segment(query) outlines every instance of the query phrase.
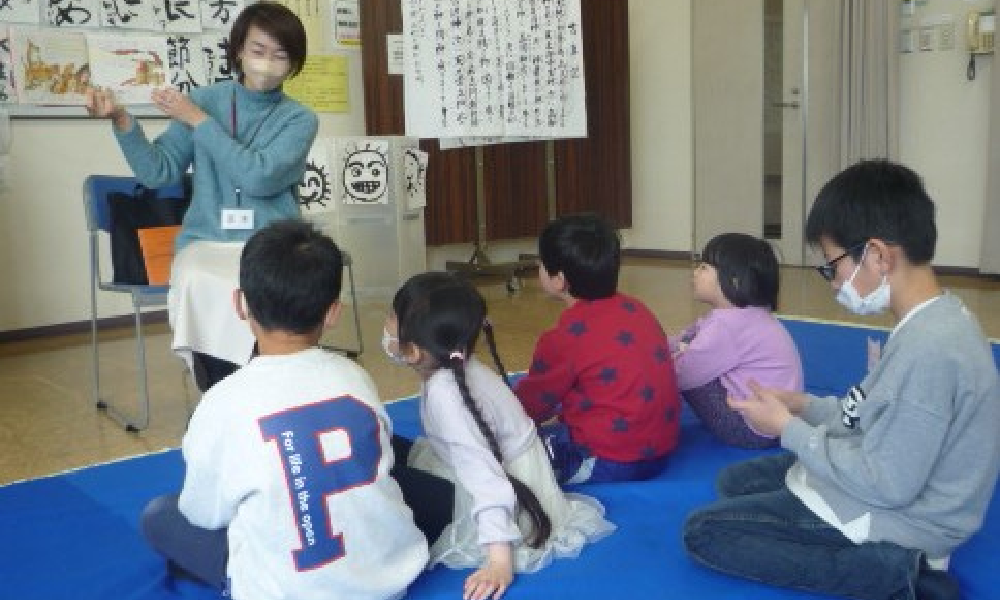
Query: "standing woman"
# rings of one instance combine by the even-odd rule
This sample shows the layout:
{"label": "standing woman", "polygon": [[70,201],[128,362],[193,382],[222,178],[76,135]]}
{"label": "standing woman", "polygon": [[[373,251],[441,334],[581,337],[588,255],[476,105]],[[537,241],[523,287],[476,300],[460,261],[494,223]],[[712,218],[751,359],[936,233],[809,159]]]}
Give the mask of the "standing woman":
{"label": "standing woman", "polygon": [[147,187],[156,188],[180,181],[188,169],[193,167],[192,201],[177,238],[170,279],[169,314],[173,335],[172,348],[188,363],[202,392],[250,359],[254,343],[252,332],[231,308],[232,290],[237,288],[239,257],[244,242],[256,231],[272,221],[300,215],[296,194],[319,123],[315,113],[283,93],[282,82],[300,73],[307,56],[306,32],[299,18],[282,4],[259,2],[247,6],[235,20],[229,38],[229,63],[238,78],[191,90],[190,97],[170,87],[153,91],[151,100],[172,122],[153,142],[148,140],[140,124],[115,98],[110,89],[92,88],[87,93],[87,110],[93,116],[111,118],[117,142],[137,179]]}

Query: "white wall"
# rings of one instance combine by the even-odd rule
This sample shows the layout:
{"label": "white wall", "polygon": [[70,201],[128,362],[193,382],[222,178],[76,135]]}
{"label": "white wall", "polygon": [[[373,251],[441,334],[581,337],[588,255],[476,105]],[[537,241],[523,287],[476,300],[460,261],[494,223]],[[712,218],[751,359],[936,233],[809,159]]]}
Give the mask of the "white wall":
{"label": "white wall", "polygon": [[696,0],[629,0],[631,125],[633,206],[633,229],[625,236],[628,248],[688,251],[692,248],[693,209],[693,176],[691,78],[691,2]]}
{"label": "white wall", "polygon": [[993,56],[976,59],[977,77],[973,82],[966,79],[966,68],[969,58],[964,37],[967,11],[992,9],[993,1],[930,0],[917,8],[914,15],[902,17],[901,28],[915,27],[944,15],[950,15],[955,25],[956,41],[954,50],[941,50],[935,41],[935,50],[904,53],[900,57],[900,160],[922,175],[929,192],[936,203],[939,238],[935,264],[974,268],[979,265],[986,184],[986,154],[989,123],[989,95]]}

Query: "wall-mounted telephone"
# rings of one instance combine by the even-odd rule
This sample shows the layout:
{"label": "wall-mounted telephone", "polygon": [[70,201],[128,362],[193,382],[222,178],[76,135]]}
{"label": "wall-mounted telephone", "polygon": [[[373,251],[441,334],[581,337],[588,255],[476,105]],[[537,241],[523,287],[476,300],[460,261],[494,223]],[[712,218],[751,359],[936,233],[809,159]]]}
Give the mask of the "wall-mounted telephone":
{"label": "wall-mounted telephone", "polygon": [[967,43],[970,52],[974,54],[988,54],[994,52],[994,42],[996,30],[996,15],[992,12],[970,12],[968,17],[967,30]]}

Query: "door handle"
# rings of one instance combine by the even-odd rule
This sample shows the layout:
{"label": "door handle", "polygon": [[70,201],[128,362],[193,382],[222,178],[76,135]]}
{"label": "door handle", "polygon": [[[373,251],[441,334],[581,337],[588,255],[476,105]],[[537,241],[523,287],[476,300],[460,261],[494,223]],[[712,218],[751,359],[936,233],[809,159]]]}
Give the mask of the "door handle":
{"label": "door handle", "polygon": [[772,105],[773,107],[788,108],[799,108],[801,104],[797,101],[785,101],[781,102],[773,102]]}

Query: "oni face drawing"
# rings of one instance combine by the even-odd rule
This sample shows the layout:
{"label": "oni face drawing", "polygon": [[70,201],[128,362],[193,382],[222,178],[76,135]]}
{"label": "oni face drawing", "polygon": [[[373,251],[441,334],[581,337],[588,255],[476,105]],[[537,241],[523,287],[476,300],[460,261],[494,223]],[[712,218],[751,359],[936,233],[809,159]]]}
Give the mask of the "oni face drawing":
{"label": "oni face drawing", "polygon": [[343,174],[343,182],[346,193],[356,202],[371,203],[379,201],[386,192],[387,184],[387,161],[385,155],[375,150],[367,148],[352,152],[346,157]]}

